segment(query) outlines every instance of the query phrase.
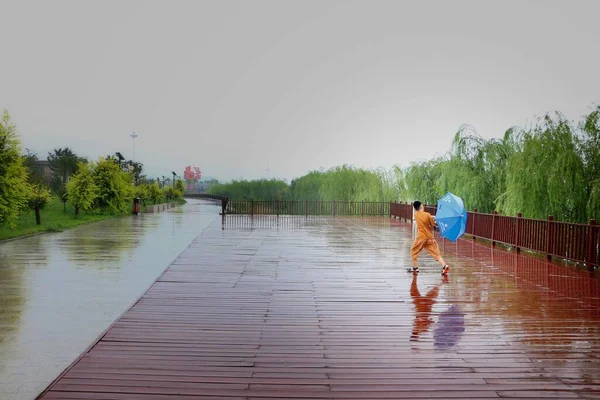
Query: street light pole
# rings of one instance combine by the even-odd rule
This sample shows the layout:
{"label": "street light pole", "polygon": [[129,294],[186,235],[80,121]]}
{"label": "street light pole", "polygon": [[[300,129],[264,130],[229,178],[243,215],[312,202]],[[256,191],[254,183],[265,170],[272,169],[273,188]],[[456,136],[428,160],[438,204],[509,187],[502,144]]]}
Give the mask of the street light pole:
{"label": "street light pole", "polygon": [[135,161],[135,140],[138,136],[139,135],[134,132],[129,136],[132,138],[133,142],[133,156],[132,161]]}

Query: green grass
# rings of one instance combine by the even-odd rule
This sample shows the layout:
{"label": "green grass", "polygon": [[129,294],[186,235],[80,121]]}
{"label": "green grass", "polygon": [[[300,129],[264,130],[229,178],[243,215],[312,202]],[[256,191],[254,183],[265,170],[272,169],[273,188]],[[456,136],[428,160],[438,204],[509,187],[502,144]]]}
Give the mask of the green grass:
{"label": "green grass", "polygon": [[7,226],[0,226],[0,241],[44,232],[58,232],[81,225],[111,218],[117,217],[117,215],[107,213],[95,214],[89,214],[81,212],[79,216],[75,217],[73,208],[67,203],[66,212],[63,209],[63,205],[55,195],[52,200],[51,204],[41,211],[41,225],[36,225],[34,210],[22,214],[16,222],[17,226],[14,229]]}

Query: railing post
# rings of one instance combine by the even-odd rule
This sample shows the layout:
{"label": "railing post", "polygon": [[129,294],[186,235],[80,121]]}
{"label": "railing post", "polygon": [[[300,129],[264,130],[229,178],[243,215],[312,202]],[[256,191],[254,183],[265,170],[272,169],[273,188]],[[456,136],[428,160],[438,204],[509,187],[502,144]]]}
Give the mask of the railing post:
{"label": "railing post", "polygon": [[250,212],[251,210],[250,215],[253,216],[254,214],[254,201],[252,198],[251,203],[251,208]]}
{"label": "railing post", "polygon": [[492,218],[492,225],[491,238],[492,242],[491,243],[492,247],[495,247],[496,244],[494,239],[495,237],[495,224],[497,213],[497,211],[493,211]]}
{"label": "railing post", "polygon": [[361,216],[364,217],[364,200],[361,200]]}
{"label": "railing post", "polygon": [[309,201],[305,200],[305,215],[307,218],[308,214],[308,202]]}
{"label": "railing post", "polygon": [[392,203],[390,200],[389,205],[389,217],[391,220],[392,214]]}
{"label": "railing post", "polygon": [[522,218],[522,214],[520,211],[517,215],[515,231],[515,247],[517,254],[519,254],[521,249],[520,247],[521,243],[521,234]]}
{"label": "railing post", "polygon": [[597,243],[596,241],[598,225],[596,219],[591,219],[589,222],[588,235],[587,258],[586,263],[589,270],[593,270],[594,266],[596,253],[597,249],[596,250]]}
{"label": "railing post", "polygon": [[280,213],[280,201],[278,198],[276,201],[277,217],[279,217]]}
{"label": "railing post", "polygon": [[547,260],[551,260],[552,257],[551,254],[553,252],[552,245],[553,222],[554,218],[553,216],[548,216],[547,220],[546,239],[546,256]]}
{"label": "railing post", "polygon": [[334,218],[336,214],[336,202],[337,201],[333,200],[333,214]]}
{"label": "railing post", "polygon": [[476,240],[475,230],[476,226],[476,216],[478,212],[478,210],[476,207],[473,211],[472,216],[472,240]]}

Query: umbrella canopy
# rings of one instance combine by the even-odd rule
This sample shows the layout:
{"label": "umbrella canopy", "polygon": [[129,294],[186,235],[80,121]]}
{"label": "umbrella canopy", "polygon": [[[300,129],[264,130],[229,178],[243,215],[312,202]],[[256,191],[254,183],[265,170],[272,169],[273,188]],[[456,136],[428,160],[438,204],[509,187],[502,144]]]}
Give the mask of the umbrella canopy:
{"label": "umbrella canopy", "polygon": [[465,209],[463,201],[460,197],[448,192],[442,199],[438,200],[438,204],[435,219],[436,219],[441,236],[451,241],[455,241],[464,234],[466,228],[467,218],[467,212]]}

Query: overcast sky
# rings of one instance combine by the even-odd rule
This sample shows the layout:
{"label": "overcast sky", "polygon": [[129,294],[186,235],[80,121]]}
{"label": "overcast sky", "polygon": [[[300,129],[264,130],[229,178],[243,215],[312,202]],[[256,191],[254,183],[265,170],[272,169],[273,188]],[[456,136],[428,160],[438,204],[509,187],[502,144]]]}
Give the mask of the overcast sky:
{"label": "overcast sky", "polygon": [[446,152],[457,129],[464,123],[472,124],[483,137],[499,137],[512,125],[524,125],[546,111],[557,109],[575,121],[600,99],[599,0],[586,1],[296,1],[148,1],[54,1],[0,0],[0,39],[0,108],[7,108],[17,124],[24,146],[44,156],[53,148],[67,146],[90,158],[120,151],[129,159],[132,155],[131,131],[137,133],[135,158],[144,163],[150,175],[167,175],[173,170],[181,173],[186,165],[198,165],[205,175],[221,179],[266,177],[270,166],[270,176],[290,179],[312,170],[346,163],[371,168],[407,163]]}

